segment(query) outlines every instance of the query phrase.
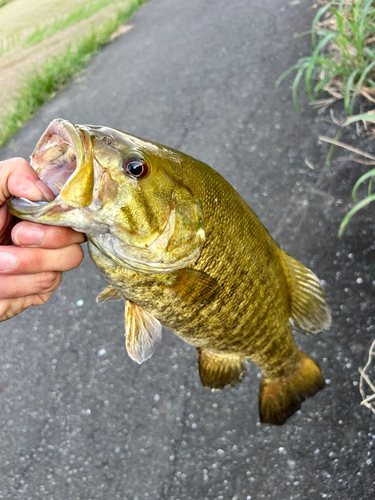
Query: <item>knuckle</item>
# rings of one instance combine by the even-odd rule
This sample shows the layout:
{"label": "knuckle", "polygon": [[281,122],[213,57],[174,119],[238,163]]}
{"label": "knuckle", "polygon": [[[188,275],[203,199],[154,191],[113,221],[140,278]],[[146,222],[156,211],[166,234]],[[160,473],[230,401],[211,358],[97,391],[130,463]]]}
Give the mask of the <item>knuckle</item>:
{"label": "knuckle", "polygon": [[43,268],[44,262],[43,255],[43,251],[35,248],[31,249],[22,249],[22,253],[23,259],[27,268],[32,269],[32,271],[36,273],[41,271]]}
{"label": "knuckle", "polygon": [[7,280],[6,290],[4,290],[5,294],[4,295],[8,298],[15,298],[20,297],[23,293],[19,278],[18,276],[14,276]]}
{"label": "knuckle", "polygon": [[50,271],[42,273],[41,274],[39,278],[39,286],[38,288],[45,293],[45,292],[54,290],[60,286],[61,282],[61,273]]}
{"label": "knuckle", "polygon": [[47,226],[47,229],[49,237],[52,243],[51,247],[54,248],[63,248],[70,244],[70,236],[68,228],[63,227]]}

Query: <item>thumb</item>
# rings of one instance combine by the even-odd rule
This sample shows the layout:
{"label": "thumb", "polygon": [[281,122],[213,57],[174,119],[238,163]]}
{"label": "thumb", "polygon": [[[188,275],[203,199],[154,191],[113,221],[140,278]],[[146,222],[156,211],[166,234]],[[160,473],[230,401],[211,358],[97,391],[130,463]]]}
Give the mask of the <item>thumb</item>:
{"label": "thumb", "polygon": [[29,164],[22,158],[13,158],[11,159],[0,162],[0,206],[4,204],[8,198],[12,196],[23,197],[33,201],[50,201],[54,199],[54,195],[47,185],[44,184],[39,178],[37,174]]}

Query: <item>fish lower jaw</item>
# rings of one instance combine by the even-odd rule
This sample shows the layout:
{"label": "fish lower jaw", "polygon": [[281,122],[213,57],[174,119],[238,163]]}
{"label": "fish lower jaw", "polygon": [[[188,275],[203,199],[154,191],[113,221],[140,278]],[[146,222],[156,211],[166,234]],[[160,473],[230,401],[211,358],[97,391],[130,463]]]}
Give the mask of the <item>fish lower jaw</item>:
{"label": "fish lower jaw", "polygon": [[66,202],[58,197],[49,202],[40,201],[36,202],[31,201],[25,198],[12,197],[7,204],[10,211],[13,215],[26,220],[30,220],[37,219],[51,212],[56,213],[66,212],[73,209],[74,207],[69,206]]}

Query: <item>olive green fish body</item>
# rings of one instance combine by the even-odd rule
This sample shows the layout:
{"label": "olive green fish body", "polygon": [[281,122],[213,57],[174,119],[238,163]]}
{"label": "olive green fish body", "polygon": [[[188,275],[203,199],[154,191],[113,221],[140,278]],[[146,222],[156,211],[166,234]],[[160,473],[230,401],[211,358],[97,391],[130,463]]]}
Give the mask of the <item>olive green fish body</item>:
{"label": "olive green fish body", "polygon": [[16,198],[10,201],[9,208],[18,217],[43,223],[70,226],[87,234],[91,256],[110,284],[97,298],[98,302],[125,298],[126,347],[131,358],[140,363],[151,357],[164,325],[186,342],[198,348],[200,375],[203,385],[216,389],[239,382],[246,370],[246,359],[256,364],[263,374],[259,401],[261,421],[280,425],[301,406],[302,401],[324,387],[324,380],[317,364],[295,346],[291,323],[301,331],[315,333],[330,326],[330,313],[319,280],[310,270],[281,250],[253,212],[230,185],[209,166],[175,150],[105,127],[74,125],[64,120],[53,120],[32,154],[32,164],[42,180],[56,193],[55,201],[44,204]]}
{"label": "olive green fish body", "polygon": [[108,280],[120,291],[123,296],[147,309],[164,325],[190,344],[227,353],[236,353],[258,364],[268,376],[279,376],[294,367],[299,358],[289,322],[290,312],[289,290],[279,255],[281,251],[253,212],[226,181],[208,166],[197,161],[183,174],[194,195],[201,200],[207,236],[199,261],[191,267],[208,275],[218,283],[217,291],[212,300],[205,302],[205,295],[199,297],[199,286],[196,295],[178,293],[173,285],[178,276],[168,275],[150,275],[134,272],[115,265],[94,247],[90,245],[90,252],[94,261]]}

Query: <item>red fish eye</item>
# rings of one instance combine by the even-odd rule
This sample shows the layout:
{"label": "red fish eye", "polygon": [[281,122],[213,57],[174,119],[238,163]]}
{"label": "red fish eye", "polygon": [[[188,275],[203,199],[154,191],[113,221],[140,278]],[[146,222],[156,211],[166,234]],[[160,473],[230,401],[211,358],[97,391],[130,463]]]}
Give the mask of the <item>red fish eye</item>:
{"label": "red fish eye", "polygon": [[133,157],[125,160],[123,167],[123,171],[127,174],[133,177],[138,178],[144,178],[148,174],[149,168],[147,162],[141,158]]}

